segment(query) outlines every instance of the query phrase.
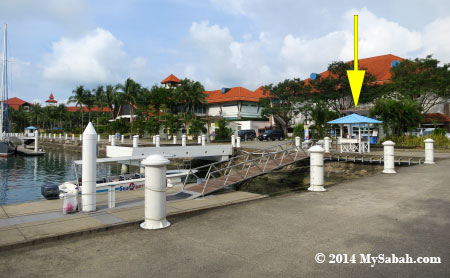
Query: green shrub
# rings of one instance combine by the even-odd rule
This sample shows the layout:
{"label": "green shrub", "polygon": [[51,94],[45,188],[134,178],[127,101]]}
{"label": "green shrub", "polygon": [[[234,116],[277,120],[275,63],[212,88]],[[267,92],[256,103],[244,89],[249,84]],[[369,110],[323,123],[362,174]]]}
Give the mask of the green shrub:
{"label": "green shrub", "polygon": [[433,133],[431,134],[436,135],[444,135],[445,137],[446,131],[446,130],[442,128],[437,128],[431,132]]}
{"label": "green shrub", "polygon": [[304,125],[302,124],[298,124],[294,127],[293,132],[293,136],[296,137],[296,136],[303,137],[304,133]]}
{"label": "green shrub", "polygon": [[434,146],[438,148],[450,148],[450,140],[446,137],[444,132],[444,134],[433,134],[426,136],[421,137],[408,135],[394,136],[387,137],[383,138],[380,142],[381,143],[385,141],[390,140],[396,143],[397,146],[418,147],[424,147],[424,140],[428,138],[430,138],[434,140]]}

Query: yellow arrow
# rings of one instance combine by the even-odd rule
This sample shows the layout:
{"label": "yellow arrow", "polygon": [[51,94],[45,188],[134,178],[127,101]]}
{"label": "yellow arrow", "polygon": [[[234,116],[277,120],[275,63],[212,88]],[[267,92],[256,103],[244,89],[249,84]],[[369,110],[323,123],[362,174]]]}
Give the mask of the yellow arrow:
{"label": "yellow arrow", "polygon": [[354,15],[354,70],[347,70],[347,73],[352,93],[355,105],[356,108],[357,106],[360,94],[365,73],[365,70],[358,70],[358,15]]}

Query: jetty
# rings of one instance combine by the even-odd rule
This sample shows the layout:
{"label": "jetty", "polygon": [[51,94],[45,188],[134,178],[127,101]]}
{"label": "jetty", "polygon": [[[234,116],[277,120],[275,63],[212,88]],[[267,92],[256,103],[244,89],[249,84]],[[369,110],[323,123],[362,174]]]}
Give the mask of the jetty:
{"label": "jetty", "polygon": [[21,146],[17,146],[16,153],[21,154],[19,155],[30,156],[41,156],[45,155],[45,151],[36,151],[33,149],[29,149],[25,147],[27,146],[22,145]]}

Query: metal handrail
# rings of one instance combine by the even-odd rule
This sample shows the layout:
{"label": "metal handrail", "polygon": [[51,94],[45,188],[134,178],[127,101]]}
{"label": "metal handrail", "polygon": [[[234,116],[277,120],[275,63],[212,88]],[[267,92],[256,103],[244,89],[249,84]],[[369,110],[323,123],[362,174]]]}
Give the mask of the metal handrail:
{"label": "metal handrail", "polygon": [[[241,170],[243,170],[246,164],[250,165],[249,166],[244,177],[238,170],[237,172],[243,179],[243,180],[247,179],[248,173],[253,163],[258,160],[260,161],[264,158],[264,154],[263,156],[253,159],[242,162],[232,165],[229,164],[227,167],[210,172],[209,172],[205,178],[205,183],[203,187],[202,194],[203,196],[210,178],[214,173],[218,173],[224,171],[225,171],[224,176],[227,175],[223,185],[225,186],[230,176],[231,171],[241,165],[243,166]],[[277,154],[282,153],[281,161],[277,163],[278,167],[281,167],[286,153],[292,158],[291,154],[290,156],[291,151],[295,149],[296,156],[294,157],[293,162],[295,162],[300,148],[306,156],[306,152],[300,147],[295,146],[290,148],[282,149],[274,153],[271,153],[266,156],[267,158],[264,169],[262,170],[257,166],[258,169],[261,170],[261,173],[265,172],[266,167],[268,162],[271,160],[271,156],[273,155],[272,161],[275,161],[277,158]],[[229,170],[228,172],[227,174],[227,170]],[[285,145],[287,144],[282,144]]]}

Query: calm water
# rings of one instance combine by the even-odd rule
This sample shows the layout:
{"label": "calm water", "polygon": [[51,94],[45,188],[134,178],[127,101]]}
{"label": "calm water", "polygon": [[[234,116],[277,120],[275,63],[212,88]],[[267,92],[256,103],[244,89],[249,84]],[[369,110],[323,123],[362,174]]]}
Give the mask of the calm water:
{"label": "calm water", "polygon": [[[50,148],[44,156],[36,157],[26,157],[18,155],[5,159],[0,157],[0,204],[13,204],[44,199],[41,194],[40,188],[43,183],[51,183],[60,184],[66,181],[75,180],[75,174],[72,161],[81,159],[81,152],[65,151],[57,149],[51,150]],[[107,174],[120,172],[120,165],[108,165],[99,169],[99,174]]]}

